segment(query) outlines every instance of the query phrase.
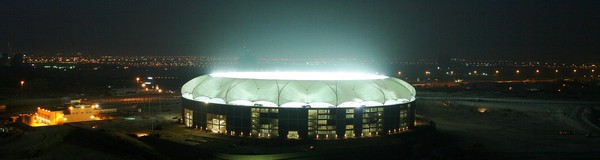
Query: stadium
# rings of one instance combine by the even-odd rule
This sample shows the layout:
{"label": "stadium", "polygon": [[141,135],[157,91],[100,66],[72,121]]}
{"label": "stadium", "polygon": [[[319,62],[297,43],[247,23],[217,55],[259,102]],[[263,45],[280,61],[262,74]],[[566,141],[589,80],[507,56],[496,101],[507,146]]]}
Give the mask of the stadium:
{"label": "stadium", "polygon": [[228,135],[259,138],[316,139],[328,139],[357,138],[400,133],[413,127],[415,123],[415,99],[416,91],[411,85],[399,79],[380,75],[349,73],[341,73],[277,72],[226,72],[209,74],[194,78],[184,84],[181,91],[182,95],[182,114],[184,126]]}

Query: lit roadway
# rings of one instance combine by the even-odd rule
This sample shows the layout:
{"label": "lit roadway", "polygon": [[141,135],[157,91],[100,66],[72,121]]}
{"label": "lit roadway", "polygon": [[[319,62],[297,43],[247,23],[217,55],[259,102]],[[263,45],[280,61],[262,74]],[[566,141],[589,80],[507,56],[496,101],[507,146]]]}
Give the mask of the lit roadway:
{"label": "lit roadway", "polygon": [[419,86],[424,87],[422,86],[437,87],[448,87],[457,86],[461,84],[480,83],[547,83],[556,82],[556,80],[554,79],[542,79],[538,80],[532,79],[527,79],[523,80],[471,80],[459,82],[438,82],[434,81],[416,82],[411,81],[410,83],[414,86]]}
{"label": "lit roadway", "polygon": [[600,102],[588,101],[574,101],[554,100],[532,99],[526,99],[504,98],[491,98],[485,97],[487,98],[473,97],[467,97],[445,96],[417,96],[418,99],[437,100],[454,100],[467,101],[488,102],[501,102],[522,103],[538,103],[545,104],[543,103],[550,104],[580,104],[587,105],[600,104]]}
{"label": "lit roadway", "polygon": [[140,104],[147,103],[166,102],[179,101],[181,98],[181,96],[173,94],[151,94],[147,95],[140,95],[128,96],[118,97],[116,96],[104,98],[94,98],[89,100],[90,102],[95,103],[99,103],[104,105],[107,104]]}

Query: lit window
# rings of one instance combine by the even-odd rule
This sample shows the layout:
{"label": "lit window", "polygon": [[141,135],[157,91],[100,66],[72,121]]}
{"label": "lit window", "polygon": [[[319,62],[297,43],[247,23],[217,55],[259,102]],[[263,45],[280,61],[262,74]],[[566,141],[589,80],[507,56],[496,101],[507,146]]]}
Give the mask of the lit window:
{"label": "lit window", "polygon": [[318,120],[318,124],[320,125],[324,125],[327,124],[327,120]]}
{"label": "lit window", "polygon": [[347,119],[354,118],[354,115],[352,114],[347,114],[346,117]]}

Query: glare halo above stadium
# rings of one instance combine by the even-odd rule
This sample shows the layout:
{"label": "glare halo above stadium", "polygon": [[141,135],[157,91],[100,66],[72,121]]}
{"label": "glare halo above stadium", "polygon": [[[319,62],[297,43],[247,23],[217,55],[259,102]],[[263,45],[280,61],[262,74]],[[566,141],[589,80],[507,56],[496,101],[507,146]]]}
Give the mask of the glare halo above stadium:
{"label": "glare halo above stadium", "polygon": [[399,79],[380,75],[357,73],[331,72],[225,72],[221,73],[214,73],[197,77],[187,82],[182,88],[182,97],[188,99],[208,103],[224,104],[246,106],[275,107],[302,108],[302,107],[317,108],[327,108],[362,107],[392,105],[409,103],[415,100],[416,93],[414,88],[409,84]]}
{"label": "glare halo above stadium", "polygon": [[343,72],[222,72],[220,73],[213,73],[209,75],[216,77],[236,78],[249,79],[254,79],[277,80],[361,80],[380,79],[384,79],[389,77],[381,75],[359,73]]}

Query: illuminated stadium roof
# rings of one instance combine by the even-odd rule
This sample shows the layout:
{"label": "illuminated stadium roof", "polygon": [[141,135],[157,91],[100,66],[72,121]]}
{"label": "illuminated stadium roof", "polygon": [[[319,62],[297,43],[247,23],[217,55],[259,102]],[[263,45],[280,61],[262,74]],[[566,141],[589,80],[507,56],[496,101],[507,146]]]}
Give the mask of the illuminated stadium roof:
{"label": "illuminated stadium roof", "polygon": [[299,107],[308,106],[312,108],[343,107],[378,106],[400,104],[411,102],[415,100],[416,91],[411,85],[399,79],[395,78],[378,75],[350,73],[336,73],[284,72],[231,72],[227,73],[216,73],[200,76],[193,79],[184,84],[182,88],[182,97],[201,102],[236,105],[274,107]]}

